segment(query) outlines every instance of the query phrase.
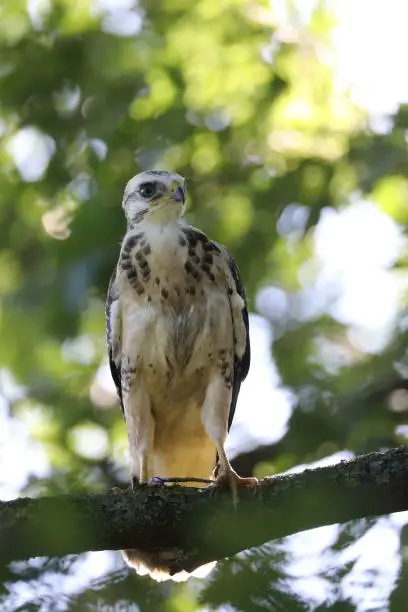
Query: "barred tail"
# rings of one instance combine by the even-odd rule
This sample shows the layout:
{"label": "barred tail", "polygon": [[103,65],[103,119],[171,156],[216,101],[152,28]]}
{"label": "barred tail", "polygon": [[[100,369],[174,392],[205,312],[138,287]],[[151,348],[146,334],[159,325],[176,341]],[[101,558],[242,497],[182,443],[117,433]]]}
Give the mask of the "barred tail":
{"label": "barred tail", "polygon": [[216,565],[216,561],[208,563],[197,568],[190,573],[186,571],[181,571],[172,573],[171,566],[175,564],[180,557],[181,550],[174,548],[152,553],[148,553],[135,549],[131,549],[122,551],[123,558],[127,564],[135,570],[138,575],[148,575],[157,582],[172,580],[176,582],[185,582],[189,577],[206,578]]}

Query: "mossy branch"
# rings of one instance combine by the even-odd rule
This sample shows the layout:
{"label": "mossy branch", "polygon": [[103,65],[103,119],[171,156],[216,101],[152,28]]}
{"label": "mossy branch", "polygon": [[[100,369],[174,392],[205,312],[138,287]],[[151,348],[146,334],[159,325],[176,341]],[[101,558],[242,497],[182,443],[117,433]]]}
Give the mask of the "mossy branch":
{"label": "mossy branch", "polygon": [[177,571],[183,569],[189,571],[208,561],[228,557],[250,547],[304,530],[367,516],[375,516],[408,509],[408,447],[401,447],[383,452],[370,453],[330,467],[310,469],[300,473],[264,479],[255,491],[240,490],[240,503],[235,511],[228,492],[178,487],[142,488],[135,493],[112,493],[93,495],[71,495],[33,499],[25,498],[0,503],[0,559],[3,564],[15,560],[39,555],[56,556],[93,550],[115,550],[132,547],[148,551],[175,547],[180,550],[180,562]]}

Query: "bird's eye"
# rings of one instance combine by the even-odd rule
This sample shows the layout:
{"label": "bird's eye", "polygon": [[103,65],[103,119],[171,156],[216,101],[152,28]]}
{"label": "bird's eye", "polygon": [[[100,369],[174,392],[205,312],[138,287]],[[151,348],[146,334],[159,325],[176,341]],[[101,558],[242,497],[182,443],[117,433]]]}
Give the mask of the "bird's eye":
{"label": "bird's eye", "polygon": [[152,182],[147,182],[140,185],[139,190],[140,195],[144,198],[151,198],[156,193],[157,189],[156,184]]}

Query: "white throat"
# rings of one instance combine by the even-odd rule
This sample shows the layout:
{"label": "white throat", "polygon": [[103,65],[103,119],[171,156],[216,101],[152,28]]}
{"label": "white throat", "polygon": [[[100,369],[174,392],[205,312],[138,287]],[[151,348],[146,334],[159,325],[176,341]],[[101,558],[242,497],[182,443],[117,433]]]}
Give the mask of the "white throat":
{"label": "white throat", "polygon": [[167,225],[179,222],[182,214],[182,209],[179,204],[170,202],[171,203],[165,203],[156,205],[156,207],[154,207],[146,214],[145,218],[145,222],[158,225]]}

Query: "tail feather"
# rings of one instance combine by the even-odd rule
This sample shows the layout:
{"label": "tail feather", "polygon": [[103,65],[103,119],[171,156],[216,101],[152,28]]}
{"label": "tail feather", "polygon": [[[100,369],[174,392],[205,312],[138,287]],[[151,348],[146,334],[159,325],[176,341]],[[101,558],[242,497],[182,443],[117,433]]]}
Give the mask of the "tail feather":
{"label": "tail feather", "polygon": [[[126,564],[135,570],[137,574],[143,576],[148,575],[157,582],[172,580],[176,582],[184,582],[191,577],[202,578],[206,578],[215,566],[216,562],[210,562],[198,567],[190,573],[186,571],[172,572],[171,568],[181,560],[183,556],[183,550],[176,548],[169,548],[153,552],[147,552],[137,549],[128,549],[122,551],[122,555]],[[179,485],[190,487],[196,487],[198,483],[190,482],[180,482]]]}
{"label": "tail feather", "polygon": [[180,549],[175,548],[161,551],[154,553],[148,553],[135,549],[130,549],[122,551],[123,558],[127,564],[135,570],[137,574],[142,576],[148,575],[157,582],[172,580],[176,582],[183,582],[187,580],[191,577],[204,578],[208,575],[216,565],[215,561],[200,566],[190,573],[184,570],[179,572],[172,573],[171,567],[180,557],[181,553]]}

